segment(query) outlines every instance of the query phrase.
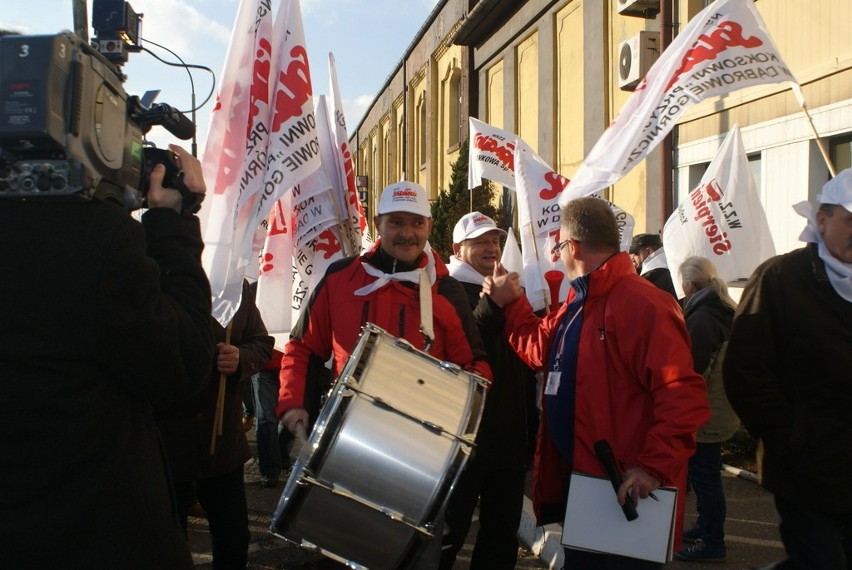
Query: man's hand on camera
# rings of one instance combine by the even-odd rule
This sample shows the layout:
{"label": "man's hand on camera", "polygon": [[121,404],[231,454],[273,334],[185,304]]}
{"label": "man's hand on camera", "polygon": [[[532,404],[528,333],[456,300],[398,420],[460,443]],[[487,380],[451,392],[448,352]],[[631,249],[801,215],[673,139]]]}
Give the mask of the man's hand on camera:
{"label": "man's hand on camera", "polygon": [[[147,198],[149,208],[170,208],[181,214],[183,201],[179,191],[163,187],[162,184],[165,173],[165,165],[157,164],[152,170],[149,176],[149,187]],[[206,188],[203,178],[200,162],[188,152],[179,146],[170,144],[168,149],[176,154],[179,167],[183,172],[183,182],[192,193],[205,194]]]}

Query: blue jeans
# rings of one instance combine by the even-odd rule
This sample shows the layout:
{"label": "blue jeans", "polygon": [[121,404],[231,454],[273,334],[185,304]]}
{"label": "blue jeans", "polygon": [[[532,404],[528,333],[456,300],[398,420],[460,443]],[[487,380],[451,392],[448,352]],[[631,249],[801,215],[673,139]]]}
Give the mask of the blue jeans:
{"label": "blue jeans", "polygon": [[780,570],[797,569],[806,570],[852,570],[852,514],[835,515],[819,511],[806,504],[775,495],[774,499],[776,508],[780,518],[779,530],[788,558],[764,568]]}
{"label": "blue jeans", "polygon": [[726,503],[721,474],[721,443],[697,443],[695,454],[690,459],[688,465],[688,481],[696,495],[698,517],[697,524],[702,531],[701,539],[710,548],[720,548],[724,546],[724,526],[726,518]]}
{"label": "blue jeans", "polygon": [[283,459],[279,439],[280,422],[274,411],[278,403],[279,386],[278,370],[263,370],[251,377],[251,388],[256,421],[256,433],[259,470],[262,475],[268,477],[278,477],[283,469]]}

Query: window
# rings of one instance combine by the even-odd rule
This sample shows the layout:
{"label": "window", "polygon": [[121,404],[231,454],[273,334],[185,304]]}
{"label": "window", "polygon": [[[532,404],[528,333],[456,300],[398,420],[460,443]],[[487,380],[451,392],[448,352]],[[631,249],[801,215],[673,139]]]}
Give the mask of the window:
{"label": "window", "polygon": [[448,139],[447,143],[448,149],[453,149],[459,145],[460,141],[461,124],[460,119],[462,115],[461,111],[460,72],[458,69],[454,69],[449,79],[447,105],[448,117],[447,115],[448,135]]}
{"label": "window", "polygon": [[761,190],[762,186],[762,157],[761,153],[747,155],[749,168],[755,184],[755,188],[758,194],[762,196]]}
{"label": "window", "polygon": [[418,163],[421,169],[425,168],[426,164],[426,151],[427,143],[426,132],[427,118],[425,94],[422,94],[418,102],[417,108],[418,118]]}
{"label": "window", "polygon": [[829,143],[829,155],[837,173],[852,166],[852,135],[847,134],[839,137],[832,138]]}

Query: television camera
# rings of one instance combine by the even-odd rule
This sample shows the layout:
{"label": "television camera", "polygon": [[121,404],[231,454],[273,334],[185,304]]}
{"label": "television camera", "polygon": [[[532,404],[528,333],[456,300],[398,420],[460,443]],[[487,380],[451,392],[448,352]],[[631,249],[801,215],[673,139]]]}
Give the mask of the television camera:
{"label": "television camera", "polygon": [[[137,96],[128,96],[122,86],[123,78],[119,65],[127,58],[123,47],[118,50],[118,59],[108,51],[105,55],[70,31],[54,35],[34,36],[7,35],[0,38],[0,198],[31,200],[71,200],[116,199],[131,210],[145,206],[148,175],[155,164],[164,162],[167,174],[162,185],[181,191],[184,211],[198,211],[203,195],[191,193],[183,182],[179,163],[170,151],[153,147],[143,141],[143,136],[153,125],[161,125],[181,140],[193,138],[195,125],[180,112],[165,104],[144,105]],[[95,43],[110,47],[109,38]]]}

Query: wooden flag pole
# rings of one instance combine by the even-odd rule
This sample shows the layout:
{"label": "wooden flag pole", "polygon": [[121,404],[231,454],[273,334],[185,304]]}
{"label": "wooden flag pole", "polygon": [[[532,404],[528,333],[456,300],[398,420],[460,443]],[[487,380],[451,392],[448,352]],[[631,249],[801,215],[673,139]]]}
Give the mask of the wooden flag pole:
{"label": "wooden flag pole", "polygon": [[[211,431],[210,454],[211,456],[215,454],[216,443],[218,436],[222,435],[223,423],[225,390],[227,381],[227,377],[224,373],[220,373],[217,398],[213,426]],[[230,344],[233,320],[226,326],[225,339],[225,344]]]}
{"label": "wooden flag pole", "polygon": [[794,83],[792,87],[792,91],[800,106],[814,135],[818,147],[822,155],[832,177],[836,176],[836,169],[832,162],[825,146],[825,142],[820,136],[817,131],[807,108],[806,102],[800,87],[798,84]]}

